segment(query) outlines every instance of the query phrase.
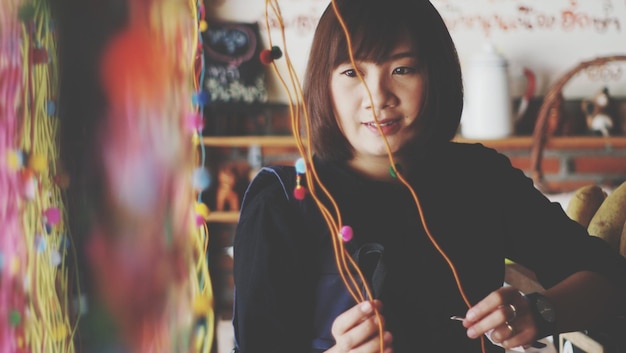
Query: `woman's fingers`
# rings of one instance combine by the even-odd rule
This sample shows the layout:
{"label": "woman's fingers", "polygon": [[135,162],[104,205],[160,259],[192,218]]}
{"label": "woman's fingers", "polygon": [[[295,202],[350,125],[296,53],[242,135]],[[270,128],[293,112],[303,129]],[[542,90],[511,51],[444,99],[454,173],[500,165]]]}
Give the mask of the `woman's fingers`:
{"label": "woman's fingers", "polygon": [[332,335],[341,335],[345,333],[369,318],[376,315],[375,312],[381,304],[373,301],[366,301],[356,305],[343,313],[336,318],[331,329]]}
{"label": "woman's fingers", "polygon": [[[381,343],[380,338],[380,328],[384,326],[383,316],[379,314],[382,307],[380,301],[374,301],[360,303],[345,312],[338,317],[333,324],[331,331],[336,341],[335,346],[338,352],[345,352],[349,351],[357,353],[380,352]],[[391,335],[388,331],[383,334],[383,347],[391,347]]]}
{"label": "woman's fingers", "polygon": [[488,335],[493,342],[502,344],[506,348],[516,347],[521,345],[525,345],[533,341],[536,330],[533,318],[529,311],[528,304],[526,300],[518,290],[512,287],[503,287],[491,293],[477,304],[468,310],[463,324],[467,329],[467,335],[471,338],[477,338],[484,334]]}

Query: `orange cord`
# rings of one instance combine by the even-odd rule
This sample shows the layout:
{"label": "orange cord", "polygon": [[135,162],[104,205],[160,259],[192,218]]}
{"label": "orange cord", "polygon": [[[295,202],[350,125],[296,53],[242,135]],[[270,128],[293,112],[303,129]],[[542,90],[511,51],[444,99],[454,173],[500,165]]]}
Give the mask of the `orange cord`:
{"label": "orange cord", "polygon": [[[269,24],[269,16],[267,6],[271,6],[280,27],[285,58],[289,74],[293,88],[302,103],[302,108],[294,104],[292,95],[283,77],[280,73],[274,61],[271,63],[273,68],[288,96],[292,130],[299,152],[306,164],[306,170],[312,173],[304,173],[310,190],[309,192],[320,210],[330,230],[332,243],[335,255],[335,260],[344,284],[356,302],[361,302],[368,298],[373,298],[371,291],[361,271],[350,255],[346,251],[340,236],[341,215],[338,205],[318,176],[312,157],[310,134],[310,122],[301,86],[288,54],[284,29],[284,23],[276,0],[266,0],[266,29],[268,33],[269,45],[273,47]],[[372,110],[374,120],[377,128],[384,141],[390,164],[397,178],[410,192],[414,201],[427,237],[448,265],[454,277],[459,292],[468,309],[472,306],[466,294],[455,266],[451,260],[435,239],[427,224],[421,203],[415,191],[398,170],[387,139],[378,122],[378,117],[375,110]],[[350,62],[356,68],[351,39],[348,29],[336,5],[336,0],[331,0],[333,9],[346,37]],[[335,214],[335,219],[319,198],[315,189],[317,184],[331,204]],[[308,148],[305,147],[300,134],[300,112],[301,108],[304,115],[307,143]],[[383,329],[378,310],[375,311],[379,328],[380,348],[382,353],[384,347],[383,342]],[[373,103],[371,93],[361,73],[356,69],[357,76],[366,89],[369,100]],[[365,294],[361,291],[351,270],[355,271],[365,289]],[[481,335],[481,344],[482,352],[486,353],[485,338]]]}

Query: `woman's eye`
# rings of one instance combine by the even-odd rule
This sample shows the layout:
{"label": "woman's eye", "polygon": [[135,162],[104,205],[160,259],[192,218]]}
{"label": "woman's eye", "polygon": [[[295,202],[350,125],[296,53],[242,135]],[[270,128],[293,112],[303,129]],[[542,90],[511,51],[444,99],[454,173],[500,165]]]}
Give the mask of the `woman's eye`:
{"label": "woman's eye", "polygon": [[409,67],[398,67],[393,70],[393,74],[404,75],[414,73],[416,72],[416,69]]}
{"label": "woman's eye", "polygon": [[357,77],[357,73],[355,69],[354,69],[343,70],[342,74],[347,76],[350,77]]}

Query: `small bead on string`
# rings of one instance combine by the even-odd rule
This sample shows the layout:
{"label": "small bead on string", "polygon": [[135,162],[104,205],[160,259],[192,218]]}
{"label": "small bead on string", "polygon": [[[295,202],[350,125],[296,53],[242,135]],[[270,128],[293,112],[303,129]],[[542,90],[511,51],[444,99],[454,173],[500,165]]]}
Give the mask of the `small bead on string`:
{"label": "small bead on string", "polygon": [[302,181],[302,175],[306,173],[306,164],[303,158],[299,158],[295,163],[296,177],[296,184],[295,188],[293,192],[294,197],[298,200],[302,200],[305,198],[307,191],[305,187],[301,185]]}
{"label": "small bead on string", "polygon": [[282,53],[281,49],[277,46],[272,46],[272,48],[270,49],[265,49],[260,52],[259,55],[260,60],[263,64],[268,65],[272,63],[273,61],[278,59],[282,57]]}
{"label": "small bead on string", "polygon": [[349,226],[343,226],[340,230],[341,239],[345,242],[348,242],[352,240],[353,236],[353,229]]}

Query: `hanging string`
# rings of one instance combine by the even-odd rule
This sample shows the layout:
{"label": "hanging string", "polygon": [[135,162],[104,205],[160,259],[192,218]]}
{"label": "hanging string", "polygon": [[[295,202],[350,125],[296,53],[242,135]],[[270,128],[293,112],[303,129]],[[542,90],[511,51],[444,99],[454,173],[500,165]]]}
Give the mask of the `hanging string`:
{"label": "hanging string", "polygon": [[[291,85],[291,89],[286,83],[275,62],[271,62],[273,69],[287,94],[290,111],[292,130],[300,155],[305,159],[306,170],[311,172],[306,174],[311,196],[320,210],[329,228],[336,261],[339,272],[346,287],[356,302],[360,302],[366,298],[372,298],[371,292],[360,270],[350,255],[345,249],[340,236],[341,214],[336,202],[330,193],[324,186],[316,172],[312,157],[310,134],[310,122],[300,84],[288,54],[283,21],[277,0],[266,0],[266,28],[269,40],[269,46],[273,47],[271,31],[269,25],[268,8],[271,8],[279,25],[287,68]],[[377,114],[373,109],[373,118],[380,135],[383,139],[392,171],[395,176],[409,191],[415,203],[422,225],[429,240],[444,259],[451,271],[461,297],[468,308],[472,306],[466,294],[455,266],[449,257],[438,243],[429,228],[423,210],[421,203],[415,191],[399,170],[395,161],[388,141],[380,126]],[[347,43],[347,48],[351,64],[356,67],[350,33],[338,8],[335,0],[331,0],[331,4],[344,33]],[[301,103],[305,124],[305,128],[307,139],[307,149],[302,141],[300,130],[300,105],[295,104],[292,92]],[[315,190],[318,185],[331,204],[335,216],[319,198]],[[369,101],[373,104],[371,92],[360,71],[356,69],[357,76],[365,88]],[[383,347],[383,330],[380,318],[379,325],[380,348],[382,353]],[[365,289],[365,294],[361,291],[352,272],[355,271]],[[486,352],[485,339],[481,335],[481,346],[483,353]],[[376,312],[377,318],[380,313]]]}
{"label": "hanging string", "polygon": [[[202,130],[202,106],[196,98],[201,81],[202,61],[200,27],[204,26],[204,6],[200,0],[188,0],[187,4],[172,0],[129,1],[129,20],[126,28],[115,35],[103,52],[101,71],[103,86],[109,104],[106,118],[101,133],[103,166],[108,197],[104,205],[105,213],[97,216],[89,246],[91,264],[95,271],[103,302],[119,329],[122,343],[132,351],[145,353],[158,352],[208,352],[212,349],[215,331],[212,288],[207,262],[208,230],[204,221],[198,222],[197,190],[192,177],[197,166],[198,136]],[[115,275],[116,268],[134,275]],[[142,275],[141,282],[135,281],[136,275]],[[143,203],[144,197],[155,202]]]}
{"label": "hanging string", "polygon": [[0,17],[0,105],[1,111],[0,140],[0,185],[3,195],[0,216],[4,231],[0,241],[0,306],[7,310],[0,311],[0,351],[73,352],[73,336],[76,331],[77,319],[70,319],[68,284],[69,270],[66,258],[69,252],[76,256],[68,236],[62,186],[58,181],[60,172],[56,166],[58,159],[58,122],[54,100],[57,94],[57,51],[53,26],[47,2],[40,0],[26,2],[12,1]]}

